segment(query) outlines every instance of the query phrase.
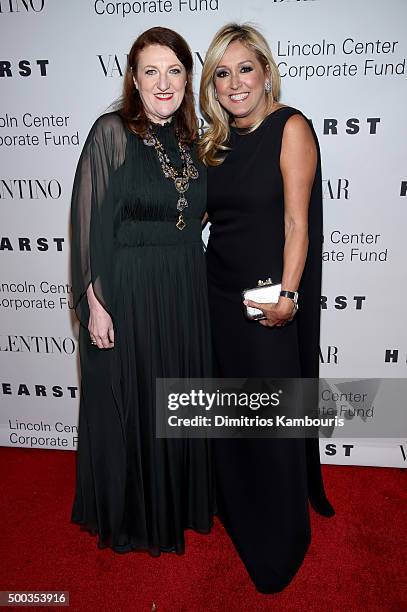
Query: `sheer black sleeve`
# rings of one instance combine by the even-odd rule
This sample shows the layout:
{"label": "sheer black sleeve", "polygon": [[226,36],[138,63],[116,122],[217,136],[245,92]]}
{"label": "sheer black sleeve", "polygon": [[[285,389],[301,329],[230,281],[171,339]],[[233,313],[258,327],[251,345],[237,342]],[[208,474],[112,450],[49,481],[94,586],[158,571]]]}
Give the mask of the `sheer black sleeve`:
{"label": "sheer black sleeve", "polygon": [[112,263],[114,239],[114,196],[112,186],[112,178],[115,172],[124,162],[126,143],[126,131],[120,118],[116,113],[109,113],[99,117],[91,128],[78,162],[73,187],[71,207],[71,227],[72,231],[71,250],[72,286],[74,307],[81,324],[87,327],[89,319],[89,307],[86,292],[91,282],[95,295],[107,311],[113,316],[111,305],[112,301]]}

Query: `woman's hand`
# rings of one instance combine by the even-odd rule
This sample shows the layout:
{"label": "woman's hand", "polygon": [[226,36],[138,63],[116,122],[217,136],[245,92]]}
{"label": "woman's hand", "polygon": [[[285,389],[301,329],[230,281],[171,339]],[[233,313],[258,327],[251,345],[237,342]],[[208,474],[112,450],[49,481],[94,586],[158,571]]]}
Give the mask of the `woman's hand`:
{"label": "woman's hand", "polygon": [[90,308],[90,313],[88,329],[90,334],[90,338],[92,343],[97,345],[98,349],[102,349],[112,348],[114,345],[114,332],[112,319],[109,314],[105,311],[101,305]]}
{"label": "woman's hand", "polygon": [[267,318],[258,321],[261,325],[269,327],[281,327],[292,320],[297,310],[297,309],[293,301],[289,298],[281,296],[277,304],[269,303],[260,303],[250,300],[245,300],[243,304],[255,308],[260,309]]}
{"label": "woman's hand", "polygon": [[88,301],[90,313],[88,328],[90,335],[90,341],[100,349],[104,349],[113,348],[114,344],[114,332],[112,319],[97,299],[93,291],[92,285],[89,285],[87,292]]}

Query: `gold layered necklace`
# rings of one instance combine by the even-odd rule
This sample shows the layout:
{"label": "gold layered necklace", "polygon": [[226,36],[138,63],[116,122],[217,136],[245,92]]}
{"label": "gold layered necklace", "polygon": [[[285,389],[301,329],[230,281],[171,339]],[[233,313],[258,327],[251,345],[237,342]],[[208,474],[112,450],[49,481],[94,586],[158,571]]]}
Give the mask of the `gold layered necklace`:
{"label": "gold layered necklace", "polygon": [[184,217],[183,212],[188,206],[188,202],[185,194],[189,187],[189,179],[196,180],[199,176],[198,171],[194,164],[188,147],[181,142],[178,132],[176,132],[177,141],[182,164],[182,168],[178,169],[173,166],[163,145],[153,131],[150,124],[146,138],[142,139],[145,145],[154,147],[159,161],[165,177],[172,180],[179,195],[177,203],[178,216],[176,224],[177,229],[182,230],[185,228],[186,224]]}

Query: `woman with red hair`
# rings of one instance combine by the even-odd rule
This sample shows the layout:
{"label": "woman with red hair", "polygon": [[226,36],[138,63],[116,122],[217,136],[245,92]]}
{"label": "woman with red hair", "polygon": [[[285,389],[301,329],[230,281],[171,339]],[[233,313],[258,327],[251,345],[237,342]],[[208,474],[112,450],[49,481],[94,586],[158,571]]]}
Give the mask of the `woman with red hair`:
{"label": "woman with red hair", "polygon": [[197,125],[192,88],[193,59],[185,39],[172,30],[156,27],[141,34],[130,49],[122,99],[117,111],[100,116],[91,129],[78,163],[72,196],[72,277],[75,308],[81,324],[79,338],[82,375],[76,492],[71,519],[98,536],[98,547],[111,546],[115,551],[148,550],[153,556],[165,551],[184,552],[184,528],[208,533],[212,524],[213,504],[210,453],[206,439],[160,439],[155,436],[155,378],[207,377],[211,375],[211,356],[204,256],[201,237],[201,222],[206,206],[206,173],[195,152]]}

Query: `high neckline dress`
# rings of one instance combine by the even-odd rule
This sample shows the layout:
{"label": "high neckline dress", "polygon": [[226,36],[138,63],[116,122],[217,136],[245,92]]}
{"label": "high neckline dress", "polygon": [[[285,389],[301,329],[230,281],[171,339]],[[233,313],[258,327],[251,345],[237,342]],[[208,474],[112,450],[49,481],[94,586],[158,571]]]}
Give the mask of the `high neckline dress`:
{"label": "high neckline dress", "polygon": [[[211,529],[214,504],[210,448],[205,439],[164,439],[155,437],[155,382],[157,377],[209,377],[212,365],[205,262],[201,232],[201,221],[206,205],[206,171],[191,150],[200,178],[191,181],[187,196],[189,206],[184,212],[186,227],[181,231],[176,228],[178,195],[172,180],[165,178],[154,147],[145,145],[141,139],[126,129],[118,113],[106,113],[96,121],[89,134],[78,164],[72,198],[72,274],[74,301],[80,322],[80,362],[82,374],[76,487],[71,519],[98,537],[98,547],[111,546],[115,551],[148,550],[153,556],[165,551],[184,552],[184,529],[189,528],[205,533]],[[115,333],[115,347],[109,351],[91,345],[87,328],[89,316],[86,289],[90,281],[99,300],[112,317]],[[173,123],[152,126],[174,165],[182,166]]]}
{"label": "high neckline dress", "polygon": [[[283,269],[284,229],[284,187],[279,163],[283,131],[286,121],[299,111],[290,107],[281,107],[268,116],[254,132],[231,128],[229,150],[222,165],[208,167],[208,212],[211,225],[206,256],[215,371],[218,376],[230,378],[280,378],[318,377],[322,232],[322,204],[320,159],[311,195],[309,211],[309,252],[299,291],[300,308],[293,322],[281,328],[268,328],[244,318],[241,291],[256,286],[258,280],[272,279],[275,284],[281,282]],[[321,475],[318,439],[293,439],[213,439],[213,446],[219,515],[258,590],[265,593],[279,592],[287,586],[301,566],[311,538],[308,498],[315,509],[326,517],[335,513],[326,497]]]}

